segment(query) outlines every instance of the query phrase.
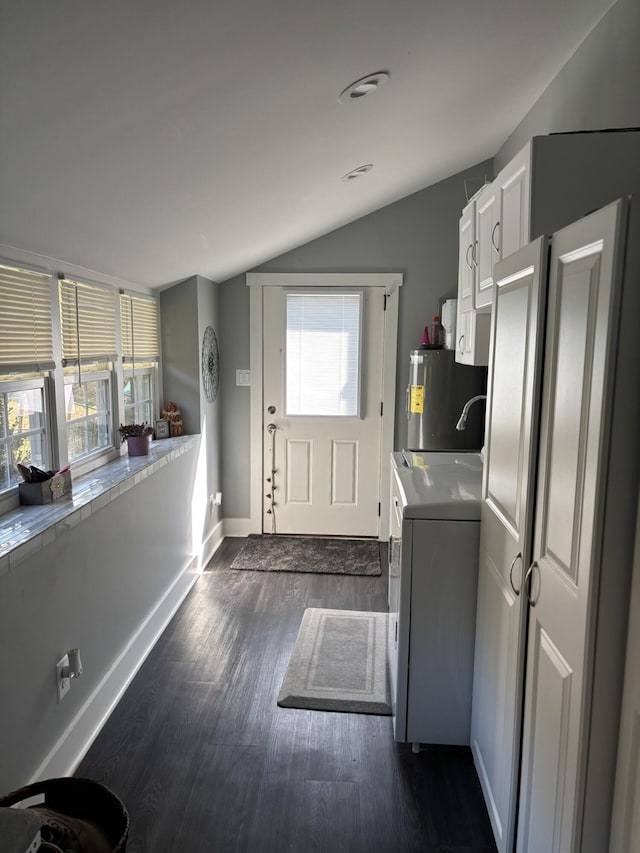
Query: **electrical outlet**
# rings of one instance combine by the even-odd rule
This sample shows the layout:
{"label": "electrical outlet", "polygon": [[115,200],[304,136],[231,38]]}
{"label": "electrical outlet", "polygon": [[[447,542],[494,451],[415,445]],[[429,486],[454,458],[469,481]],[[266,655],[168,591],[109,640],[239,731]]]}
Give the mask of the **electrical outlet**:
{"label": "electrical outlet", "polygon": [[69,690],[71,685],[71,679],[67,677],[63,677],[62,673],[64,668],[69,666],[69,657],[66,653],[58,662],[56,665],[56,670],[57,698],[58,703],[62,701],[62,700]]}
{"label": "electrical outlet", "polygon": [[214,503],[217,507],[222,505],[222,492],[216,492],[215,496]]}

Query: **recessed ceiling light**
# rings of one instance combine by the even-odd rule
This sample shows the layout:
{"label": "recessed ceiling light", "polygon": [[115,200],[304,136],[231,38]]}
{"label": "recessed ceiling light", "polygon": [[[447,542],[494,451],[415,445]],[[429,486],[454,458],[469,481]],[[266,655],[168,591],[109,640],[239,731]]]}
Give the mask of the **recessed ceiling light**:
{"label": "recessed ceiling light", "polygon": [[340,103],[345,104],[359,100],[368,95],[374,92],[389,79],[389,72],[381,71],[367,76],[360,79],[348,86],[340,95],[338,99]]}
{"label": "recessed ceiling light", "polygon": [[364,175],[373,169],[373,164],[366,164],[361,166],[354,169],[342,176],[341,181],[344,182],[348,182]]}

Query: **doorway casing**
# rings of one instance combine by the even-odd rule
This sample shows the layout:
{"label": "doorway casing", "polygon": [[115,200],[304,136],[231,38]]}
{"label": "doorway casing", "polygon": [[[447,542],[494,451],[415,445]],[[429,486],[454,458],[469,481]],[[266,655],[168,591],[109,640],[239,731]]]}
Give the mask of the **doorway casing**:
{"label": "doorway casing", "polygon": [[403,274],[397,273],[248,273],[245,280],[250,290],[250,367],[252,380],[250,390],[250,515],[247,533],[259,534],[262,530],[263,468],[263,297],[265,287],[358,288],[384,288],[385,298],[384,330],[382,343],[383,351],[382,424],[380,448],[380,501],[381,505],[379,539],[384,542],[389,536],[390,455],[393,450],[396,388],[396,366],[399,289],[403,283]]}

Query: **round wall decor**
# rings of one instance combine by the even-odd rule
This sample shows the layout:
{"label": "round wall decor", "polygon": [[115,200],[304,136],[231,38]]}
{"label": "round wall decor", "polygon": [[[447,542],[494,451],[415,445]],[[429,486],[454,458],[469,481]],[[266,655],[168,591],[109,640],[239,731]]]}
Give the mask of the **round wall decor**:
{"label": "round wall decor", "polygon": [[202,354],[201,358],[202,378],[203,386],[207,401],[212,402],[216,399],[219,385],[219,352],[217,338],[213,327],[209,325],[205,329],[202,342]]}

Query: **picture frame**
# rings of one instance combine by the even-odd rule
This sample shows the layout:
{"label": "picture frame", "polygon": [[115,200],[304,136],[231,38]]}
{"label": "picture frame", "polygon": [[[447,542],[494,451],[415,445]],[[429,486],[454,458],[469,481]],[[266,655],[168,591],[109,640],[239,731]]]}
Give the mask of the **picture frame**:
{"label": "picture frame", "polygon": [[155,439],[165,439],[170,437],[170,422],[165,419],[160,419],[155,421]]}

